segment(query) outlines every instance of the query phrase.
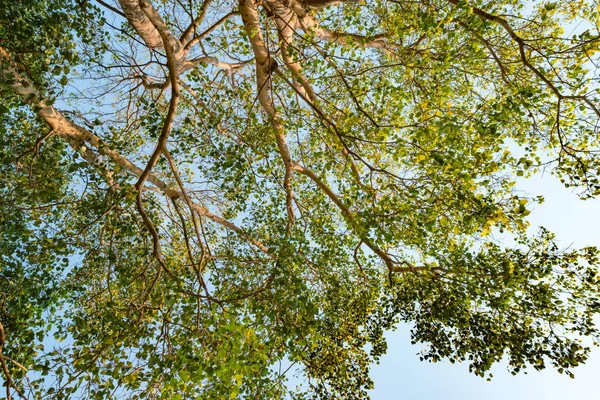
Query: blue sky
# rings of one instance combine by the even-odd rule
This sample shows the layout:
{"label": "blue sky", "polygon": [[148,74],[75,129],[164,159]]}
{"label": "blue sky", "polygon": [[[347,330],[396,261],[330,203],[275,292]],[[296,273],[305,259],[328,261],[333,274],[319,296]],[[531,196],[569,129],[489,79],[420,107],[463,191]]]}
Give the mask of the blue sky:
{"label": "blue sky", "polygon": [[[388,352],[382,359],[380,364],[373,367],[372,376],[376,387],[371,396],[373,400],[419,399],[504,400],[536,399],[553,400],[598,398],[598,384],[600,380],[600,348],[593,348],[590,358],[586,364],[573,370],[575,379],[560,374],[551,368],[540,372],[530,368],[527,375],[521,374],[513,377],[502,364],[496,365],[492,370],[494,377],[491,382],[468,373],[468,364],[451,364],[447,362],[436,363],[420,362],[417,354],[423,345],[410,345],[409,325],[400,325],[396,331],[387,333],[389,347]],[[535,232],[539,226],[544,226],[554,232],[561,247],[580,247],[588,245],[600,245],[600,199],[581,201],[576,194],[567,189],[554,177],[547,173],[545,175],[539,174],[532,179],[520,181],[517,188],[525,193],[545,196],[545,203],[536,205],[529,217],[531,224],[531,232]]]}
{"label": "blue sky", "polygon": [[372,373],[376,388],[371,394],[372,400],[423,399],[499,400],[542,399],[547,400],[562,399],[598,399],[598,387],[600,368],[600,350],[593,351],[587,364],[574,369],[575,380],[550,369],[539,372],[530,368],[527,375],[521,374],[513,376],[500,364],[493,368],[494,377],[490,382],[469,373],[467,364],[451,364],[447,362],[431,364],[427,362],[420,362],[416,354],[421,347],[410,345],[408,326],[401,326],[397,331],[388,335],[390,347],[387,355],[383,357],[382,362],[373,368]]}

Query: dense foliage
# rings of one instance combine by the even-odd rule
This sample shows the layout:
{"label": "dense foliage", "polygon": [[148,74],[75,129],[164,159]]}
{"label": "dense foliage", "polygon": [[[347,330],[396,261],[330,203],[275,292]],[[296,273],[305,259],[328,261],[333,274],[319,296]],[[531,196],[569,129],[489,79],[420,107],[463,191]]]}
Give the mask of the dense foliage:
{"label": "dense foliage", "polygon": [[[505,357],[512,372],[551,365],[566,374],[587,359],[588,345],[599,335],[593,319],[600,309],[598,251],[594,248],[561,251],[549,231],[528,232],[527,214],[539,197],[525,197],[514,190],[516,179],[547,169],[584,198],[600,195],[598,50],[600,16],[597,1],[441,0],[151,0],[0,0],[0,361],[8,398],[225,398],[365,398],[372,385],[368,368],[387,351],[383,333],[402,321],[411,322],[413,342],[422,343],[424,360],[466,361],[471,371],[485,377],[491,365]],[[300,387],[287,383],[294,372],[300,376]]]}

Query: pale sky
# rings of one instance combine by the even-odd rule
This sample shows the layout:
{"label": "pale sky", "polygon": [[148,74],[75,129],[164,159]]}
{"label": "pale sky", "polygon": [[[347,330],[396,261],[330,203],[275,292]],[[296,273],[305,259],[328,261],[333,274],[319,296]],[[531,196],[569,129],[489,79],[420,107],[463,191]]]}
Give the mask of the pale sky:
{"label": "pale sky", "polygon": [[[529,367],[527,375],[521,374],[513,376],[506,370],[505,365],[497,365],[492,370],[494,377],[491,382],[468,373],[468,363],[457,364],[420,362],[417,354],[423,345],[410,345],[409,325],[400,325],[396,331],[387,333],[389,349],[379,365],[373,366],[372,375],[376,388],[371,393],[372,400],[421,399],[501,400],[542,399],[546,400],[591,399],[600,398],[600,348],[594,348],[587,363],[573,370],[575,379],[562,375],[550,368],[540,372]],[[588,245],[600,245],[600,199],[581,201],[576,194],[567,189],[554,177],[547,173],[519,183],[518,188],[532,195],[544,195],[545,202],[535,207],[529,217],[532,232],[536,232],[538,226],[543,226],[554,232],[560,247],[580,247]]]}

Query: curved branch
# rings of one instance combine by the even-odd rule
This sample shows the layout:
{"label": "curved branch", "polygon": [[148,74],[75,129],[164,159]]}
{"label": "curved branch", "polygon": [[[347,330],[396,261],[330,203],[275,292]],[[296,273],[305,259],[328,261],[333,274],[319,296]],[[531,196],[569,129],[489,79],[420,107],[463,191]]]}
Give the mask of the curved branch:
{"label": "curved branch", "polygon": [[402,271],[396,269],[395,263],[386,252],[379,248],[367,235],[360,226],[353,213],[325,183],[312,171],[298,164],[294,164],[294,170],[311,179],[336,205],[342,212],[345,218],[353,229],[357,236],[378,256],[382,259],[390,272]]}
{"label": "curved branch", "polygon": [[[215,30],[222,24],[227,20],[233,16],[239,14],[237,11],[231,11],[220,19],[215,22],[215,23],[200,34],[190,39],[185,44],[185,50],[188,51],[197,43],[206,37]],[[185,43],[182,39],[180,43]]]}
{"label": "curved branch", "polygon": [[[373,242],[362,230],[354,215],[350,210],[329,187],[312,171],[292,161],[285,139],[282,125],[278,118],[273,102],[265,86],[270,81],[272,71],[282,74],[276,68],[265,71],[265,64],[270,66],[270,56],[260,30],[257,11],[250,0],[240,0],[240,9],[243,21],[255,54],[257,65],[257,89],[259,93],[258,98],[263,108],[271,118],[271,124],[275,131],[276,138],[280,153],[286,167],[284,185],[288,194],[288,230],[293,219],[293,211],[291,207],[292,197],[291,186],[289,181],[292,171],[296,171],[312,180],[336,205],[341,211],[353,230],[368,247],[383,260],[390,272],[394,269],[394,262],[387,253],[376,246]],[[310,99],[304,97],[305,101],[310,105],[314,106]]]}
{"label": "curved branch", "polygon": [[251,61],[247,61],[236,63],[230,63],[219,60],[217,57],[211,56],[205,56],[201,57],[198,57],[190,60],[186,60],[181,67],[177,73],[182,74],[198,66],[203,63],[212,65],[218,68],[225,70],[227,74],[231,74],[245,65]]}
{"label": "curved branch", "polygon": [[144,13],[148,20],[160,35],[164,48],[169,45],[174,55],[177,60],[181,59],[183,54],[180,54],[183,47],[180,42],[172,33],[158,12],[148,0],[139,0],[139,4],[142,11]]}
{"label": "curved branch", "polygon": [[202,5],[201,13],[197,16],[183,33],[179,41],[183,44],[190,41],[194,35],[197,27],[201,25],[205,18],[208,11],[208,9],[212,2],[212,0],[205,0]]}
{"label": "curved branch", "polygon": [[296,33],[294,27],[298,25],[296,14],[276,1],[267,3],[270,10],[274,14],[279,37],[281,52],[285,67],[291,72],[296,89],[302,91],[304,95],[315,101],[316,95],[307,78],[302,74],[300,62],[295,60],[292,56],[290,50],[293,44]]}
{"label": "curved branch", "polygon": [[6,388],[7,400],[11,400],[11,388],[15,390],[18,395],[23,399],[27,399],[19,387],[14,383],[2,352],[5,342],[5,333],[3,325],[0,320],[0,365],[2,369],[6,379]]}
{"label": "curved branch", "polygon": [[313,16],[306,14],[307,15],[298,18],[299,24],[303,31],[312,33],[320,39],[336,43],[347,46],[355,46],[363,49],[368,48],[375,48],[391,52],[403,49],[403,45],[386,41],[387,35],[385,34],[380,34],[368,37],[361,35],[343,32],[332,31],[326,28],[322,27],[319,23]]}
{"label": "curved branch", "polygon": [[295,219],[293,208],[293,192],[291,182],[293,167],[292,159],[285,138],[283,126],[278,116],[272,99],[269,94],[271,78],[273,71],[277,70],[277,64],[270,54],[261,31],[258,16],[258,11],[252,0],[239,0],[240,10],[245,29],[251,42],[251,46],[255,55],[258,99],[262,107],[269,117],[273,128],[275,132],[275,137],[279,152],[285,167],[284,184],[284,188],[286,192],[286,205],[288,216],[287,232],[289,231]]}
{"label": "curved branch", "polygon": [[162,37],[167,56],[167,62],[169,71],[171,86],[171,97],[167,114],[163,123],[163,126],[156,147],[145,168],[135,185],[137,191],[136,202],[138,210],[145,224],[151,233],[153,238],[153,254],[160,264],[166,269],[160,253],[160,242],[158,233],[151,220],[144,208],[142,196],[145,182],[162,154],[166,149],[166,143],[170,133],[175,117],[180,95],[180,91],[178,82],[177,61],[175,57],[174,50],[167,36],[163,31],[159,31]]}

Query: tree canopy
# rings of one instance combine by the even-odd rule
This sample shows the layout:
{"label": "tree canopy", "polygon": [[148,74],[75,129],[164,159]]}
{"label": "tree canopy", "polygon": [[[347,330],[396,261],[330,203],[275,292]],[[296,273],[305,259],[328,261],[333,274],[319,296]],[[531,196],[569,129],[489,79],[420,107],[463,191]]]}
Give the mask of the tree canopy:
{"label": "tree canopy", "polygon": [[[402,321],[411,323],[412,342],[423,344],[423,360],[465,362],[473,373],[487,377],[492,364],[506,358],[511,372],[551,366],[571,376],[573,367],[584,362],[599,333],[593,321],[600,309],[597,248],[560,249],[550,231],[528,232],[527,215],[540,197],[515,191],[516,181],[546,169],[585,199],[600,194],[598,49],[600,10],[596,1],[442,0],[0,0],[0,359],[7,397],[36,398],[137,399],[318,398],[363,399],[373,385],[368,370],[387,350],[383,334]],[[287,381],[295,373],[304,383],[296,388]]]}

